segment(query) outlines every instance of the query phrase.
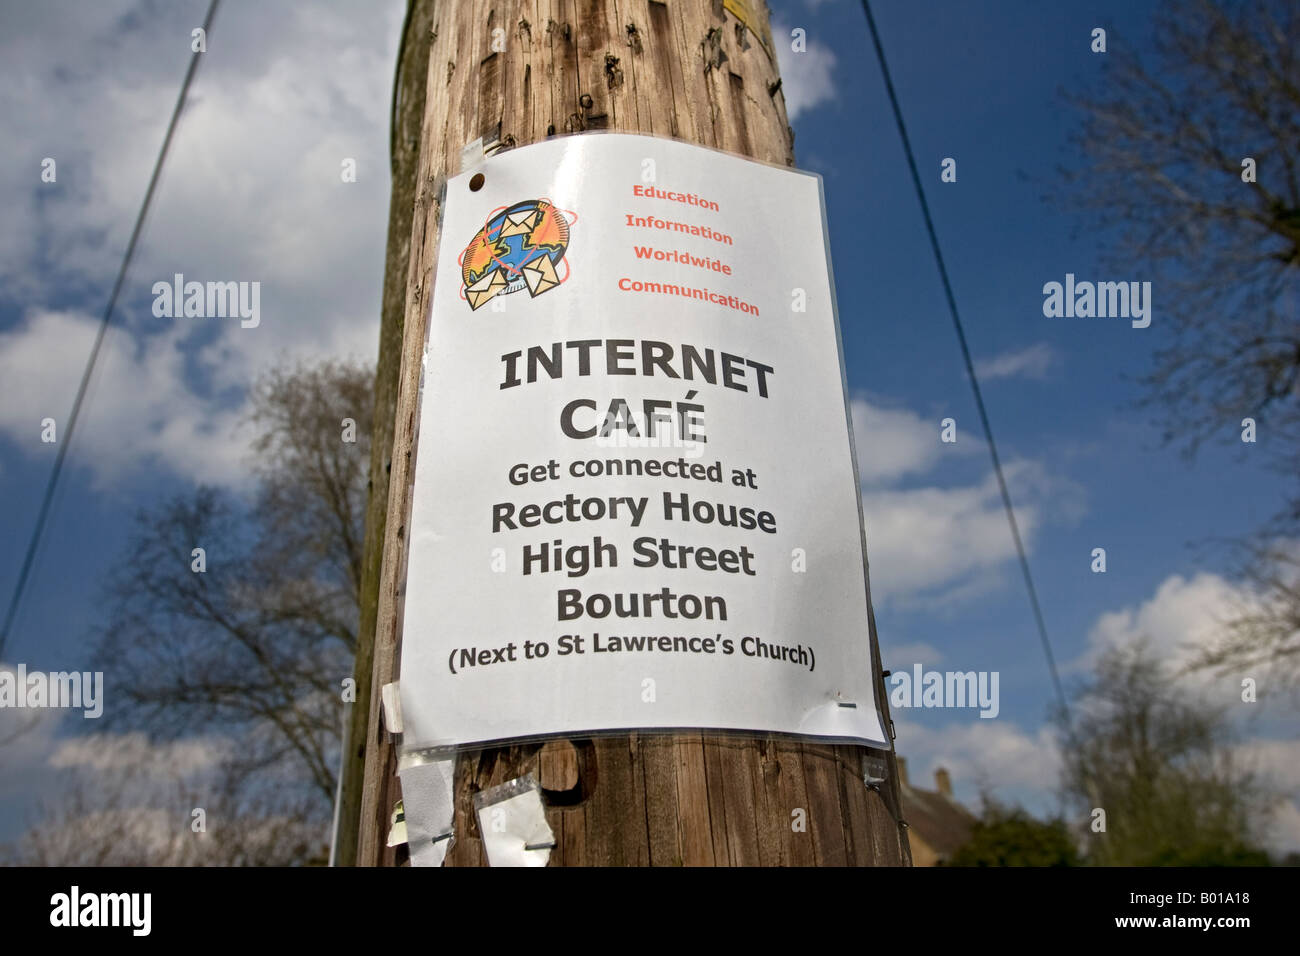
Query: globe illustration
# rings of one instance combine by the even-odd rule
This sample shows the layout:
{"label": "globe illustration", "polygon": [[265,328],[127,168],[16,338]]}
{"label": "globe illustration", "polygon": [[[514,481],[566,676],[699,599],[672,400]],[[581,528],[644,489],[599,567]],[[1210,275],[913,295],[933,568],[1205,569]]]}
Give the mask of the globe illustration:
{"label": "globe illustration", "polygon": [[506,295],[525,289],[533,298],[560,285],[568,275],[567,264],[562,264],[569,241],[572,212],[566,215],[544,198],[522,201],[494,211],[463,252],[460,260],[463,282],[462,293],[472,310],[476,310],[498,295]]}

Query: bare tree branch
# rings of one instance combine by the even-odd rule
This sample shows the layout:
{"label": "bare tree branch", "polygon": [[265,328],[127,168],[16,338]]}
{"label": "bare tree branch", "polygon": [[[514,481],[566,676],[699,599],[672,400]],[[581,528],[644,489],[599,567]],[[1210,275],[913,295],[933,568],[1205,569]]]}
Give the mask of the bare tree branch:
{"label": "bare tree branch", "polygon": [[[1110,250],[1110,268],[1126,270],[1139,263],[1161,303],[1160,319],[1172,325],[1170,344],[1157,352],[1154,370],[1145,377],[1146,405],[1159,413],[1166,440],[1181,443],[1190,454],[1207,438],[1235,439],[1243,418],[1252,417],[1267,431],[1276,466],[1296,471],[1296,443],[1300,436],[1300,315],[1296,308],[1300,277],[1300,179],[1295,152],[1300,139],[1300,57],[1300,7],[1276,0],[1254,3],[1179,0],[1163,5],[1155,17],[1153,46],[1147,58],[1117,42],[1111,46],[1102,92],[1065,96],[1084,116],[1074,144],[1084,163],[1068,174],[1072,196],[1096,226],[1118,229],[1119,243]],[[1249,156],[1257,163],[1257,182],[1243,182],[1243,160]]]}
{"label": "bare tree branch", "polygon": [[[369,438],[360,430],[344,432],[344,419],[369,423],[372,369],[329,361],[321,365],[274,370],[252,391],[256,492],[248,502],[216,489],[202,487],[139,516],[136,535],[107,588],[99,658],[120,677],[117,693],[128,702],[105,721],[106,729],[141,728],[162,740],[218,731],[242,740],[225,765],[229,777],[252,782],[269,767],[292,768],[291,777],[307,787],[313,818],[327,820],[336,785],[342,680],[351,675],[356,643],[363,517],[369,455]],[[193,570],[195,548],[204,548],[205,569]]]}

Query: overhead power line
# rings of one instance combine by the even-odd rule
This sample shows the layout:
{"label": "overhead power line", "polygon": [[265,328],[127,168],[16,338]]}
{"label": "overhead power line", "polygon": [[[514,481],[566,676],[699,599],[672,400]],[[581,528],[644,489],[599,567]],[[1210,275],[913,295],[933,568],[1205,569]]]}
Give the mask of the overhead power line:
{"label": "overhead power line", "polygon": [[[202,53],[196,51],[192,55],[123,258],[102,317],[81,378],[37,515],[36,521],[0,631],[0,659],[3,653],[28,583],[31,572],[48,519],[54,496],[73,437],[87,391],[116,303],[138,243],[189,89],[195,76]],[[220,0],[211,0],[203,25],[205,39],[210,32]]]}
{"label": "overhead power line", "polygon": [[984,432],[1010,528],[1046,662],[1068,731],[1071,722],[1068,703],[1058,671],[1044,618],[1015,514],[965,333],[898,99],[890,74],[870,0],[862,0],[870,32],[919,202],[949,308],[964,364],[970,381],[978,413]]}

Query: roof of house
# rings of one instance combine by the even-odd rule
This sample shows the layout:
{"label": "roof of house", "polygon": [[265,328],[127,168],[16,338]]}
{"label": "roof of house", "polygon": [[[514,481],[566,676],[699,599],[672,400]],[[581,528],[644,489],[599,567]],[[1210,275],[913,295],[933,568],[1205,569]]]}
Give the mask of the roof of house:
{"label": "roof of house", "polygon": [[922,839],[940,858],[947,859],[969,838],[976,817],[968,810],[949,795],[939,790],[925,790],[911,786],[904,777],[900,784],[903,818],[908,823],[910,833]]}

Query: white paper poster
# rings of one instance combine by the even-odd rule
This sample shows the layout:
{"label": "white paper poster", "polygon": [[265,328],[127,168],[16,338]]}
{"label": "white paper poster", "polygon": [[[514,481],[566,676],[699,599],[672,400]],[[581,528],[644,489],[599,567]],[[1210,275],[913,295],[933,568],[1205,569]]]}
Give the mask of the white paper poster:
{"label": "white paper poster", "polygon": [[674,141],[610,134],[567,137],[504,153],[447,182],[423,395],[409,542],[400,679],[406,749],[555,734],[633,728],[743,728],[886,744],[872,685],[860,506],[846,407],[819,178]]}

